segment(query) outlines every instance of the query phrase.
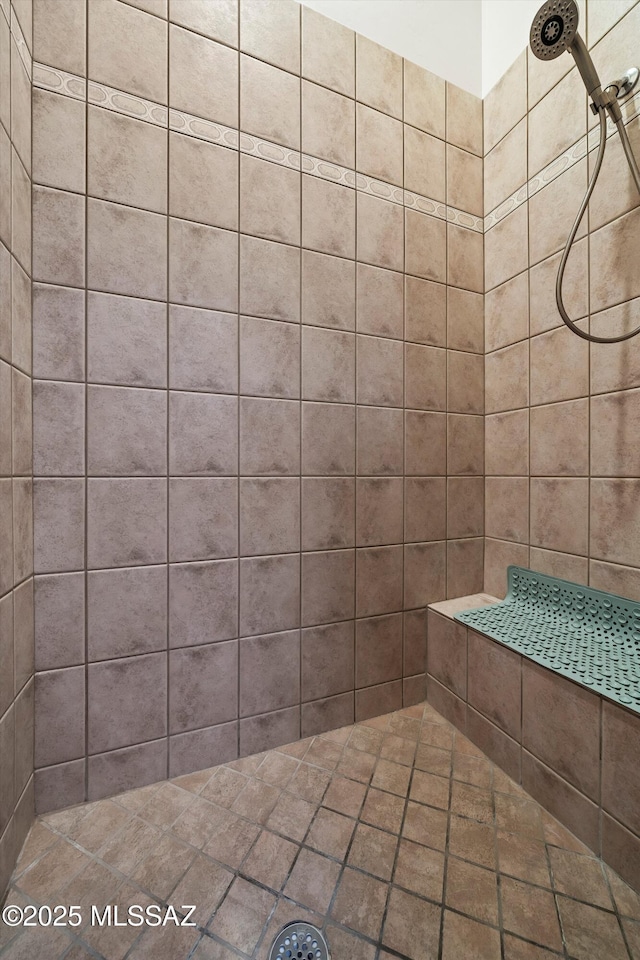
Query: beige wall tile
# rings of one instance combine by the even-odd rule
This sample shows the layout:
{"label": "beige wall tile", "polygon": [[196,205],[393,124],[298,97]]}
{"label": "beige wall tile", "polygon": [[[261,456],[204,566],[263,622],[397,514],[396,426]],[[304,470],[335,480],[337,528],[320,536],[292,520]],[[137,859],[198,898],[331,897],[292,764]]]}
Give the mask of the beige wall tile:
{"label": "beige wall tile", "polygon": [[484,305],[482,295],[456,288],[448,287],[447,292],[447,346],[454,349],[479,353],[483,352],[484,344]]}
{"label": "beige wall tile", "polygon": [[592,479],[591,484],[591,508],[590,512],[591,532],[590,553],[595,559],[608,560],[616,563],[633,565],[637,563],[637,546],[640,527],[640,515],[638,493],[640,482],[636,479]]}
{"label": "beige wall tile", "polygon": [[353,478],[305,478],[302,482],[302,550],[317,550],[353,547],[355,542],[355,483]]}
{"label": "beige wall tile", "polygon": [[525,115],[527,111],[527,51],[524,51],[513,63],[484,99],[484,151],[487,155]]}
{"label": "beige wall tile", "polygon": [[404,213],[405,231],[405,268],[406,272],[423,278],[446,283],[446,224],[442,220],[412,210],[406,209]]}
{"label": "beige wall tile", "polygon": [[512,564],[524,567],[529,567],[529,549],[528,545],[485,538],[484,543],[485,547],[484,556],[484,589],[488,594],[503,599],[507,591],[507,567]]}
{"label": "beige wall tile", "polygon": [[527,180],[527,121],[525,117],[484,157],[484,212],[489,213],[523,186]]}
{"label": "beige wall tile", "polygon": [[300,145],[300,80],[285,72],[242,54],[240,65],[240,126],[243,131],[297,149]]}
{"label": "beige wall tile", "polygon": [[403,61],[401,57],[364,36],[356,34],[356,99],[374,108],[397,118],[402,118]]}
{"label": "beige wall tile", "polygon": [[242,313],[297,322],[300,317],[300,252],[297,248],[255,238],[242,236],[240,240],[240,309]]}
{"label": "beige wall tile", "polygon": [[483,211],[483,162],[481,158],[448,144],[447,149],[447,203],[459,209],[482,217]]}
{"label": "beige wall tile", "polygon": [[214,3],[208,3],[204,0],[169,0],[169,20],[174,22],[211,38],[233,46],[238,46],[238,4],[233,0],[218,0]]}
{"label": "beige wall tile", "polygon": [[54,0],[35,0],[33,8],[33,59],[66,71],[81,75],[85,75],[86,13],[86,5],[83,0],[72,0],[62,6]]}
{"label": "beige wall tile", "polygon": [[[595,393],[617,390],[640,385],[640,365],[634,351],[630,351],[628,341],[617,344],[591,344],[591,389]],[[636,299],[591,316],[591,331],[600,336],[610,336],[631,331],[640,323],[638,309],[640,302]]]}
{"label": "beige wall tile", "polygon": [[355,191],[341,185],[328,182],[319,178],[302,175],[302,246],[336,256],[353,258],[355,254],[356,220],[356,200]]}
{"label": "beige wall tile", "polygon": [[480,414],[484,413],[484,367],[483,358],[479,355],[453,351],[448,351],[447,360],[448,367],[447,386],[447,407],[450,412]]}
{"label": "beige wall tile", "polygon": [[[562,319],[557,308],[555,290],[556,280],[561,254],[559,253],[531,267],[529,295],[531,334],[534,335],[561,325]],[[588,254],[586,237],[575,244],[568,259],[562,289],[563,301],[571,319],[577,320],[587,315],[588,309]]]}
{"label": "beige wall tile", "polygon": [[403,184],[403,126],[399,121],[358,102],[356,106],[356,169],[366,175],[399,185]]}
{"label": "beige wall tile", "polygon": [[96,107],[89,106],[88,111],[88,148],[87,187],[88,193],[95,197],[161,213],[167,213],[167,132],[160,127]]}
{"label": "beige wall tile", "polygon": [[355,106],[353,101],[321,86],[302,80],[302,150],[307,153],[350,168],[355,167]]}
{"label": "beige wall tile", "polygon": [[356,265],[351,261],[304,250],[302,254],[302,322],[306,324],[347,329],[355,329],[356,296]]}
{"label": "beige wall tile", "polygon": [[236,152],[186,136],[170,132],[169,137],[169,212],[171,216],[229,229],[238,229],[238,193],[239,159]]}
{"label": "beige wall tile", "polygon": [[636,275],[632,267],[630,252],[640,231],[640,210],[635,210],[593,233],[590,239],[590,250],[591,262],[594,266],[591,275],[591,308],[595,313],[622,301],[631,299],[640,293]]}
{"label": "beige wall tile", "polygon": [[448,473],[454,475],[482,475],[484,471],[484,418],[480,416],[450,414],[447,418],[447,453]]}
{"label": "beige wall tile", "polygon": [[357,315],[356,319],[358,332],[402,339],[404,326],[403,311],[403,274],[363,264],[357,264]]}
{"label": "beige wall tile", "polygon": [[445,140],[445,80],[420,66],[404,59],[404,122]]}
{"label": "beige wall tile", "polygon": [[531,448],[531,475],[556,476],[586,476],[589,469],[589,399],[580,399],[567,402],[535,407],[530,412]]}
{"label": "beige wall tile", "polygon": [[37,183],[61,189],[82,192],[85,187],[85,106],[79,101],[57,95],[34,87],[33,94],[33,178]]}
{"label": "beige wall tile", "polygon": [[360,192],[357,197],[357,240],[358,258],[371,264],[400,271],[403,267],[402,231],[403,227],[403,209],[398,205]]}
{"label": "beige wall tile", "polygon": [[321,84],[347,96],[353,97],[355,92],[355,35],[353,31],[310,8],[303,6],[302,11],[302,75],[306,78]]}
{"label": "beige wall tile", "polygon": [[[88,53],[89,75],[92,79],[160,103],[167,103],[167,24],[160,19],[115,0],[106,0],[106,2],[92,5],[88,8]],[[76,37],[73,61],[75,66],[80,64],[79,11],[75,11],[69,20]]]}
{"label": "beige wall tile", "polygon": [[484,269],[486,290],[490,290],[517,275],[527,268],[527,252],[528,248],[527,237],[528,221],[526,204],[523,204],[512,213],[489,230],[485,238],[485,260]]}
{"label": "beige wall tile", "polygon": [[[230,232],[211,227],[171,218],[169,222],[169,297],[173,302],[226,311],[236,311],[238,300],[238,249],[237,238]],[[166,229],[159,217],[158,224],[153,224],[154,233]],[[141,295],[164,296],[160,290],[152,292],[147,288]],[[151,217],[151,214],[137,214],[138,217]],[[121,289],[114,292],[128,292]]]}
{"label": "beige wall tile", "polygon": [[[405,124],[404,129],[404,185],[406,189],[435,200],[444,202],[446,195],[445,172],[445,143],[437,138]],[[466,210],[472,208],[462,207]],[[453,199],[448,200],[453,204]]]}
{"label": "beige wall tile", "polygon": [[177,26],[170,25],[170,77],[169,98],[171,107],[231,126],[236,126],[238,122],[238,55],[236,51]]}
{"label": "beige wall tile", "polygon": [[442,410],[446,409],[446,351],[440,348],[408,343],[405,348],[405,397],[406,405],[415,409]]}
{"label": "beige wall tile", "polygon": [[587,552],[588,534],[588,480],[584,478],[576,479],[551,479],[532,478],[530,494],[531,498],[531,545],[584,556]]}
{"label": "beige wall tile", "polygon": [[580,557],[536,547],[530,547],[530,569],[549,575],[571,580],[580,584],[586,584],[588,577],[588,561],[586,557]]}
{"label": "beige wall tile", "polygon": [[286,243],[298,243],[300,236],[300,174],[294,170],[250,156],[242,155],[240,159],[240,230],[244,233]]}
{"label": "beige wall tile", "polygon": [[531,378],[531,405],[581,397],[588,393],[589,371],[589,347],[587,341],[580,338],[563,325],[563,327],[532,338],[530,346]]}
{"label": "beige wall tile", "polygon": [[484,292],[483,261],[483,234],[458,226],[447,224],[447,282],[452,285],[480,293]]}
{"label": "beige wall tile", "polygon": [[290,0],[244,0],[240,5],[240,48],[245,52],[265,60],[294,73],[300,73],[300,7]]}
{"label": "beige wall tile", "polygon": [[484,483],[481,477],[450,477],[447,482],[447,535],[451,538],[475,537],[484,535]]}
{"label": "beige wall tile", "polygon": [[487,351],[493,351],[526,338],[529,332],[529,298],[530,292],[529,275],[526,271],[494,288],[485,295],[485,343]]}
{"label": "beige wall tile", "polygon": [[483,156],[483,128],[482,101],[474,95],[451,83],[446,84],[447,134],[447,141],[479,156]]}
{"label": "beige wall tile", "polygon": [[485,516],[486,536],[496,539],[527,543],[529,536],[529,479],[525,477],[487,477],[485,482],[486,510]]}
{"label": "beige wall tile", "polygon": [[[563,79],[529,112],[528,124],[529,176],[534,175],[555,159],[566,149],[586,134],[585,88],[581,77],[574,69]],[[563,118],[563,123],[556,122],[561,114]]]}
{"label": "beige wall tile", "polygon": [[405,281],[405,335],[407,340],[441,346],[446,345],[447,329],[447,310],[446,306],[447,290],[444,284],[406,276]]}
{"label": "beige wall tile", "polygon": [[[529,265],[535,264],[559,250],[563,249],[577,211],[586,190],[587,178],[586,160],[581,160],[529,199]],[[577,234],[579,240],[584,234],[586,229],[584,220]]]}
{"label": "beige wall tile", "polygon": [[487,413],[492,413],[525,407],[529,400],[529,343],[525,341],[487,355],[485,365],[485,408]]}
{"label": "beige wall tile", "polygon": [[[357,335],[357,402],[362,404],[400,407],[403,403],[404,378],[403,373],[403,345],[398,341],[385,339],[380,337],[372,337]],[[407,384],[410,376],[407,372]]]}

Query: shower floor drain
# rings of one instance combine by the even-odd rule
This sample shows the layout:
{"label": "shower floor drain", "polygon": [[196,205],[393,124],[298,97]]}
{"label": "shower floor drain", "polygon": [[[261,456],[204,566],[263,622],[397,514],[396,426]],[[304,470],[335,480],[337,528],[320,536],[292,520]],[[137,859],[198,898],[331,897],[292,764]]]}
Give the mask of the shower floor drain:
{"label": "shower floor drain", "polygon": [[321,931],[311,924],[299,920],[286,925],[275,938],[269,956],[269,960],[330,960],[330,956],[327,943]]}

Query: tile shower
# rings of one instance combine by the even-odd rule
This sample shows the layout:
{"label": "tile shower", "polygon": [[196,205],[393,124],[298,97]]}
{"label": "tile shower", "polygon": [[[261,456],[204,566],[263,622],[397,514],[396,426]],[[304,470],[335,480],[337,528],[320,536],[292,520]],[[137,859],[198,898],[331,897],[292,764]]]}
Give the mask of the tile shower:
{"label": "tile shower", "polygon": [[[585,185],[595,130],[571,57],[541,65],[526,50],[483,101],[293,0],[64,0],[0,0],[0,527],[4,545],[0,557],[0,763],[0,889],[5,888],[33,816],[191,773],[423,702],[426,688],[426,605],[469,594],[504,595],[507,564],[520,564],[638,599],[640,595],[639,358],[637,342],[591,347],[562,328],[553,300],[556,264]],[[568,309],[595,333],[637,324],[637,198],[623,176],[621,145],[613,139],[587,222],[568,264]],[[588,47],[606,77],[633,62],[640,29],[640,5],[589,1],[581,7]],[[638,813],[602,799],[602,817],[620,845],[640,850]],[[639,762],[622,775],[626,791],[640,795]],[[633,97],[625,107],[632,144],[640,150]],[[446,715],[448,702],[434,685],[427,696]],[[637,753],[637,743],[621,724],[616,735]],[[549,757],[531,747],[544,780]]]}

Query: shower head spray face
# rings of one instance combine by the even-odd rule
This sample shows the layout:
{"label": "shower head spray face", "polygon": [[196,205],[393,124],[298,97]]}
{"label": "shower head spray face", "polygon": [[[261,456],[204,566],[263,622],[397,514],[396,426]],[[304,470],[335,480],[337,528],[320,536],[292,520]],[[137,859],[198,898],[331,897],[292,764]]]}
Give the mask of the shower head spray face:
{"label": "shower head spray face", "polygon": [[552,60],[569,50],[577,34],[579,15],[577,4],[572,0],[547,0],[535,15],[530,32],[530,44],[533,52],[540,60]]}

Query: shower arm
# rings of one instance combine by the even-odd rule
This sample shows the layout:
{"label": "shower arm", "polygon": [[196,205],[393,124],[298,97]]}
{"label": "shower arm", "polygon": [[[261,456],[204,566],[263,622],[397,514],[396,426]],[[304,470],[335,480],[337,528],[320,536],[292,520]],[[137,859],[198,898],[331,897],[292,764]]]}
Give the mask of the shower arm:
{"label": "shower arm", "polygon": [[[607,133],[606,126],[608,109],[611,114],[621,139],[625,155],[638,192],[640,193],[640,172],[633,153],[616,98],[622,88],[624,80],[608,86],[603,93],[598,85],[597,92],[603,96],[593,97],[594,103],[592,108],[599,117],[600,140],[595,165],[584,197],[566,243],[559,266],[556,283],[556,303],[562,319],[566,326],[579,337],[590,342],[601,343],[618,343],[629,339],[640,333],[640,325],[628,333],[614,337],[600,337],[583,331],[570,318],[564,306],[562,294],[562,285],[567,261],[578,230],[596,184],[602,165],[606,147]],[[615,101],[615,108],[611,102]]]}

